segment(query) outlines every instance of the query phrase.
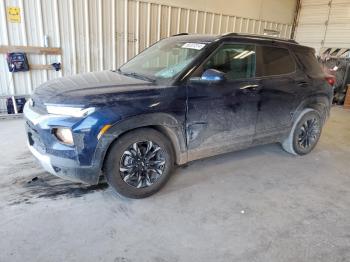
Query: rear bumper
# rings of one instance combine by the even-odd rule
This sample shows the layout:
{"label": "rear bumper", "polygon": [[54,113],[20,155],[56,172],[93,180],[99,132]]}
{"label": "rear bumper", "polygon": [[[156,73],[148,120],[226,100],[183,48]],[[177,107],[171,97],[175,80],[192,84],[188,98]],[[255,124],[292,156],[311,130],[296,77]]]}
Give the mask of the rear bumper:
{"label": "rear bumper", "polygon": [[83,183],[85,184],[94,185],[98,183],[101,172],[98,167],[88,166],[87,167],[78,165],[74,160],[68,159],[41,153],[34,147],[28,144],[29,149],[31,152],[39,162],[44,169],[51,174],[61,178],[75,182]]}

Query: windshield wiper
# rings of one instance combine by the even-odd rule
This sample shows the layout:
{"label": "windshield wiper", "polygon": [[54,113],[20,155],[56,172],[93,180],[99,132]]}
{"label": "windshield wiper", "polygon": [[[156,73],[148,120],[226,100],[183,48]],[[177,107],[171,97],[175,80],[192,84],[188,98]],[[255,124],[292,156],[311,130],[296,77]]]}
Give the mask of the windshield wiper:
{"label": "windshield wiper", "polygon": [[123,72],[119,69],[117,71],[121,74],[128,76],[129,76],[139,79],[147,81],[152,82],[152,83],[156,81],[156,80],[146,76],[139,74],[135,72],[129,72],[131,73]]}

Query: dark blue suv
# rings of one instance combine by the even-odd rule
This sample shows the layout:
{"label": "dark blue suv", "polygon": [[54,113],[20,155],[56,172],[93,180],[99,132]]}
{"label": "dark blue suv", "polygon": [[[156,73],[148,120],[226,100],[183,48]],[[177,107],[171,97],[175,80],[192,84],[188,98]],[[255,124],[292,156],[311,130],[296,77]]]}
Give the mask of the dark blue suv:
{"label": "dark blue suv", "polygon": [[50,81],[37,88],[24,108],[29,148],[47,171],[60,177],[89,184],[97,184],[102,174],[116,191],[127,197],[140,198],[148,196],[159,190],[169,178],[174,164],[180,165],[198,159],[266,143],[280,142],[285,150],[296,155],[308,154],[317,144],[324,123],[329,113],[332,99],[332,79],[324,74],[316,60],[313,49],[298,44],[294,41],[235,34],[213,36],[180,34],[160,41],[144,51],[115,71],[106,71],[76,75]]}

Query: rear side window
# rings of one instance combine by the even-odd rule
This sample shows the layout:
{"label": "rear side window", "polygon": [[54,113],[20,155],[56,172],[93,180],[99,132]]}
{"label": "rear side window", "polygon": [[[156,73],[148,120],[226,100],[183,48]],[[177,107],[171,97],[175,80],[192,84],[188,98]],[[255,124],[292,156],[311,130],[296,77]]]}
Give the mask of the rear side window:
{"label": "rear side window", "polygon": [[303,68],[302,69],[306,74],[312,78],[322,78],[324,77],[324,73],[322,69],[320,64],[319,64],[313,51],[314,50],[297,50],[296,49],[295,54],[298,60],[301,64]]}
{"label": "rear side window", "polygon": [[257,46],[257,64],[256,73],[257,77],[271,76],[287,74],[294,72],[296,67],[295,62],[290,53],[288,49],[269,46]]}

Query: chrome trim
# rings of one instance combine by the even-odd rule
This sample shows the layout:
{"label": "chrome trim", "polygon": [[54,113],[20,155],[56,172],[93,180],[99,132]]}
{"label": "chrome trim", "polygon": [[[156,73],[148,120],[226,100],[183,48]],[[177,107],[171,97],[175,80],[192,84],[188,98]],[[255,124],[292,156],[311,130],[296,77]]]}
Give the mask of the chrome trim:
{"label": "chrome trim", "polygon": [[25,117],[31,122],[35,125],[39,124],[43,121],[47,119],[56,117],[58,116],[55,116],[47,114],[40,114],[34,111],[30,106],[28,102],[26,102],[23,111]]}

